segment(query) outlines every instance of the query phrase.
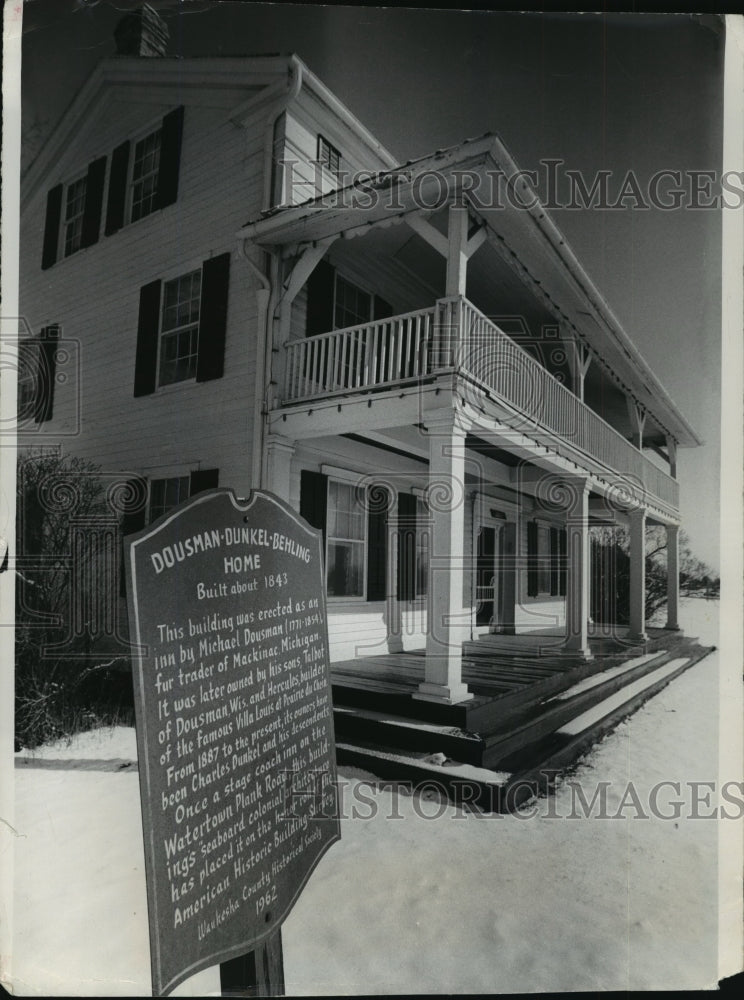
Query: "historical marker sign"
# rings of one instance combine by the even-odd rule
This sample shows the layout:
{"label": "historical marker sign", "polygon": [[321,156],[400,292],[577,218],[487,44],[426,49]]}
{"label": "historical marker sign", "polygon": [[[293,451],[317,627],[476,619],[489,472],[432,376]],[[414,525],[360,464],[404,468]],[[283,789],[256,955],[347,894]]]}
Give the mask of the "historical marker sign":
{"label": "historical marker sign", "polygon": [[154,993],[162,995],[198,970],[252,950],[280,926],[324,852],[340,837],[336,800],[335,754],[320,536],[274,495],[258,491],[242,506],[230,490],[213,490],[192,499],[125,542],[132,640],[140,646],[134,677]]}

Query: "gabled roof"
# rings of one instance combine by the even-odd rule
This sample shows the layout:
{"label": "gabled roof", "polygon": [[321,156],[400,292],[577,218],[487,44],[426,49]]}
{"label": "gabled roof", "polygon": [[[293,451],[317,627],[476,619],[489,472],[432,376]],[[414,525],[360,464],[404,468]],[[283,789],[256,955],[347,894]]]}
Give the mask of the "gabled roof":
{"label": "gabled roof", "polygon": [[353,114],[308,68],[296,54],[213,57],[145,57],[115,56],[102,60],[83,84],[22,178],[22,207],[32,196],[58,161],[74,144],[81,123],[87,122],[103,106],[115,89],[127,88],[142,91],[152,88],[162,92],[172,90],[174,103],[188,103],[188,93],[208,88],[238,95],[245,90],[246,96],[242,103],[239,96],[229,115],[237,121],[249,115],[260,100],[277,100],[295,89],[306,88],[333,114],[352,130],[377,161],[392,167],[397,161]]}
{"label": "gabled roof", "polygon": [[494,179],[518,177],[519,169],[499,136],[489,133],[374,175],[364,177],[347,186],[295,206],[273,209],[243,226],[238,235],[263,246],[310,244],[342,234],[347,237],[364,233],[372,227],[401,221],[409,214],[422,212],[422,206],[440,208],[456,199],[464,199],[473,214],[487,226],[490,241],[518,266],[526,269],[552,305],[552,309],[571,325],[657,422],[683,446],[701,445],[702,441],[673,402],[576,257],[568,243],[526,180],[517,188],[526,207],[517,207],[507,199],[493,198]]}

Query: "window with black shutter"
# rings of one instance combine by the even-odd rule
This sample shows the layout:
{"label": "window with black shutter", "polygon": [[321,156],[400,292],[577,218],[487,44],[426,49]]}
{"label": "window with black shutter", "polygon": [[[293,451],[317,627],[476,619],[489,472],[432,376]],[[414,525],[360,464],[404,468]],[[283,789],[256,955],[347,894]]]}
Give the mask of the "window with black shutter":
{"label": "window with black shutter", "polygon": [[138,396],[151,394],[157,387],[193,379],[203,383],[223,376],[229,284],[230,254],[224,253],[208,260],[201,267],[165,281],[156,280],[141,288],[138,328],[134,395]]}
{"label": "window with black shutter", "polygon": [[300,515],[314,528],[321,529],[323,536],[323,552],[325,549],[327,506],[327,475],[310,470],[301,470],[300,493]]}
{"label": "window with black shutter", "polygon": [[128,223],[134,222],[177,202],[178,197],[184,114],[184,106],[179,106],[164,116],[159,126],[132,140],[126,140],[114,149],[112,156],[106,212],[105,235],[112,235]]}

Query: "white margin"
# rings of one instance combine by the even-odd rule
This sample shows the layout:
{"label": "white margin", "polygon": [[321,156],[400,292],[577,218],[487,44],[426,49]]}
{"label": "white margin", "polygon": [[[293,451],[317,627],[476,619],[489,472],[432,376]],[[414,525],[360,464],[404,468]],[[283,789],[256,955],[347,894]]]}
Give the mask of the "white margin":
{"label": "white margin", "polygon": [[[720,529],[721,572],[720,647],[719,786],[728,781],[742,782],[743,746],[742,739],[742,689],[744,606],[744,561],[742,549],[742,502],[744,454],[742,428],[744,417],[744,208],[722,211],[722,329]],[[741,971],[744,952],[744,928],[742,904],[742,823],[724,819],[719,820],[718,863],[718,974],[720,980]],[[740,15],[726,15],[723,122],[723,171],[744,171],[744,18]]]}
{"label": "white margin", "polygon": [[0,574],[0,979],[12,993],[13,922],[15,813],[14,762],[14,651],[15,625],[15,575],[14,568],[16,448],[15,431],[16,409],[16,369],[18,325],[20,182],[22,0],[13,0],[3,8],[2,141],[2,226],[0,237],[2,311],[0,315],[0,346],[3,352],[0,367],[0,541],[0,563],[8,550],[8,570]]}

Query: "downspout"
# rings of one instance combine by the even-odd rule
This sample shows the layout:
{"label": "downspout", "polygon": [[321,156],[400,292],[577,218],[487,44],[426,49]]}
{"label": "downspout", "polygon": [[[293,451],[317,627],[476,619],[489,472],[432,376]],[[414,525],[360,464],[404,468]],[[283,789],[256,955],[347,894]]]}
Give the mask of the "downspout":
{"label": "downspout", "polygon": [[257,265],[251,260],[247,250],[250,241],[244,239],[240,245],[243,258],[260,285],[255,291],[257,307],[256,369],[254,399],[254,412],[253,441],[251,471],[251,488],[261,488],[263,484],[264,411],[266,396],[267,351],[269,340],[267,333],[269,311],[272,289],[270,281]]}
{"label": "downspout", "polygon": [[289,84],[287,92],[281,99],[269,116],[265,129],[264,146],[264,188],[262,206],[262,211],[266,211],[273,207],[271,189],[274,139],[274,130],[278,119],[298,96],[303,84],[303,65],[296,55],[292,54],[289,59]]}
{"label": "downspout", "polygon": [[[256,368],[254,399],[254,417],[251,483],[254,488],[261,488],[264,484],[264,446],[265,432],[264,419],[268,398],[267,373],[271,373],[272,334],[269,330],[269,318],[275,305],[272,283],[248,255],[249,240],[244,239],[241,244],[242,256],[260,286],[256,291],[257,314]],[[274,131],[277,121],[300,92],[303,81],[303,65],[294,53],[289,59],[289,84],[286,92],[274,107],[267,120],[264,132],[264,148],[262,213],[272,208],[272,173],[274,146]]]}

